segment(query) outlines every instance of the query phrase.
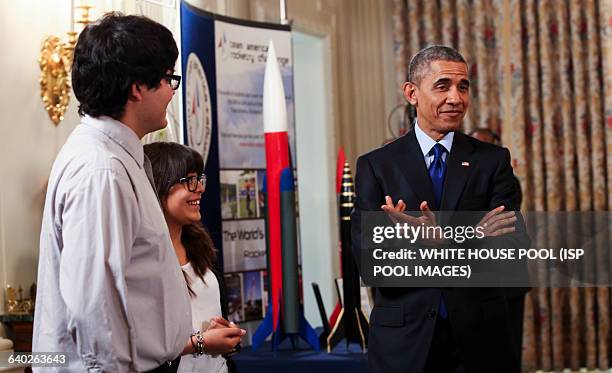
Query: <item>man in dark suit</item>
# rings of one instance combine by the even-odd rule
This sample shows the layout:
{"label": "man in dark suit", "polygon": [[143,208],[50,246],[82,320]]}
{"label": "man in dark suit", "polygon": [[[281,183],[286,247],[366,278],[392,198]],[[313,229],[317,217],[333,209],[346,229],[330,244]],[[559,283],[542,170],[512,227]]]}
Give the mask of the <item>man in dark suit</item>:
{"label": "man in dark suit", "polygon": [[[422,216],[408,219],[416,224],[438,225],[432,211],[492,211],[487,216],[496,228],[488,231],[487,236],[504,236],[504,244],[514,247],[527,247],[529,242],[520,213],[516,217],[512,211],[518,211],[518,194],[507,149],[478,141],[458,131],[469,104],[469,85],[467,63],[455,49],[442,46],[432,46],[419,51],[410,62],[408,82],[403,85],[405,97],[417,109],[417,120],[414,129],[395,141],[361,156],[357,159],[355,208],[352,214],[353,242],[356,260],[360,263],[361,247],[361,211],[385,211],[393,215],[405,211],[421,211]],[[497,287],[479,288],[391,288],[376,288],[375,303],[370,319],[369,348],[369,369],[373,373],[513,372],[520,372],[521,345],[517,338],[516,310],[508,303],[510,289]]]}

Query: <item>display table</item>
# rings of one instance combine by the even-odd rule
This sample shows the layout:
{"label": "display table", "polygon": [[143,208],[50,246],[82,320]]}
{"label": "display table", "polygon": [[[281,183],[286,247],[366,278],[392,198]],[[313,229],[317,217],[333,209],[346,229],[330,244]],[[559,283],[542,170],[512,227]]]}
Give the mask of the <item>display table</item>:
{"label": "display table", "polygon": [[342,342],[329,354],[324,351],[316,352],[308,348],[304,342],[299,343],[296,350],[291,349],[290,340],[284,340],[277,352],[272,352],[269,343],[264,344],[254,353],[250,347],[245,347],[242,352],[234,357],[239,372],[262,373],[288,372],[293,373],[333,373],[346,372],[357,373],[367,373],[367,354],[362,352],[358,344],[351,344],[347,352],[346,343]]}
{"label": "display table", "polygon": [[[0,322],[5,325],[5,330],[11,341],[6,345],[7,341],[0,337],[0,350],[9,350],[21,352],[30,352],[32,347],[32,336],[33,314],[12,314],[8,315],[0,315]],[[16,364],[10,367],[0,367],[0,372],[5,373],[32,372],[31,368],[26,364]],[[4,348],[11,344],[8,349]]]}
{"label": "display table", "polygon": [[6,330],[8,337],[14,342],[13,350],[20,352],[31,352],[32,348],[33,318],[33,314],[6,314],[4,315],[0,315],[0,322],[6,326]]}

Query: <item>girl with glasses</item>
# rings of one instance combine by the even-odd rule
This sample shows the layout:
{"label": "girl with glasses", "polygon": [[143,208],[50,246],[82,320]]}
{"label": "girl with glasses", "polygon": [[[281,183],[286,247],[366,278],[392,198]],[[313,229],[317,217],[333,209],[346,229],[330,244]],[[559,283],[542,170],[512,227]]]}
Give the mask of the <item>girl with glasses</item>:
{"label": "girl with glasses", "polygon": [[[192,318],[193,328],[204,332],[204,347],[208,343],[205,329],[212,328],[237,327],[226,321],[228,311],[222,274],[215,270],[216,250],[208,232],[201,223],[200,200],[205,190],[206,177],[202,172],[204,164],[201,155],[192,149],[178,143],[158,142],[145,145],[144,150],[151,162],[154,181],[173,245],[184,275],[188,290],[191,297]],[[182,356],[178,372],[236,372],[235,365],[231,359],[220,356],[205,355],[197,357]],[[224,353],[232,353],[238,341],[233,341]]]}

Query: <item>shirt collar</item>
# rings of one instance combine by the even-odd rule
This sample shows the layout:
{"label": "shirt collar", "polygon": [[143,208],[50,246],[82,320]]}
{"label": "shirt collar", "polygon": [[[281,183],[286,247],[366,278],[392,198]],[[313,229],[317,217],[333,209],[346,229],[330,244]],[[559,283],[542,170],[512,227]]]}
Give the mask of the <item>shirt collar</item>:
{"label": "shirt collar", "polygon": [[428,157],[431,150],[436,144],[436,143],[440,143],[447,151],[450,154],[452,147],[454,136],[454,132],[450,132],[445,135],[442,139],[437,142],[427,135],[420,127],[418,121],[415,120],[415,134],[420,147],[424,157]]}
{"label": "shirt collar", "polygon": [[121,122],[110,117],[106,116],[102,116],[95,118],[86,115],[82,119],[82,123],[87,126],[91,127],[103,133],[113,141],[122,147],[137,163],[142,169],[144,160],[144,152],[142,143],[134,131]]}

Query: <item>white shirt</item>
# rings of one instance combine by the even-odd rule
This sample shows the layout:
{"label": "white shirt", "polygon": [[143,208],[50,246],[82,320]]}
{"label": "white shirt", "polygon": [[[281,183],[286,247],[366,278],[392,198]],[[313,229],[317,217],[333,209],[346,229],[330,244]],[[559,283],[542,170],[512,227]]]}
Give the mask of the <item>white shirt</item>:
{"label": "white shirt", "polygon": [[426,164],[427,169],[434,160],[434,155],[430,153],[431,149],[439,142],[447,151],[442,156],[443,161],[446,162],[446,160],[451,151],[454,137],[454,132],[450,132],[445,135],[442,139],[437,142],[427,135],[420,127],[420,126],[415,119],[415,134],[420,147],[424,157]]}
{"label": "white shirt", "polygon": [[[181,267],[189,277],[191,289],[197,296],[191,298],[192,324],[194,330],[203,330],[202,322],[207,322],[213,317],[222,315],[220,303],[220,297],[219,284],[215,275],[210,269],[206,271],[204,278],[204,282],[195,272],[190,262]],[[216,373],[227,372],[226,360],[221,356],[215,356],[205,355],[198,357],[194,357],[191,355],[186,355],[181,358],[179,369],[179,373],[193,373],[197,372]]]}
{"label": "white shirt", "polygon": [[107,117],[98,118],[84,117],[65,143],[54,163],[49,180],[41,231],[36,304],[33,336],[33,351],[69,353],[70,366],[60,371],[122,372],[150,370],[178,356],[187,342],[191,331],[191,317],[188,293],[158,200],[143,168],[144,154],[141,142],[135,133],[122,123]]}

